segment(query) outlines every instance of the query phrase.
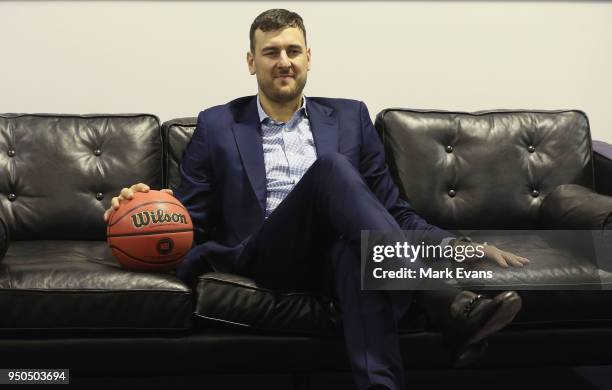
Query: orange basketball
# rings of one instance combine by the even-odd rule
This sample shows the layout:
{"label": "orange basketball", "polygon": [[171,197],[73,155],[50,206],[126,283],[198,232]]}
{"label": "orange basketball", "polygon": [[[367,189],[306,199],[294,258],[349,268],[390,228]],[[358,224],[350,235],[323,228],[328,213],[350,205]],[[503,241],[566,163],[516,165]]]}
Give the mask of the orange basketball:
{"label": "orange basketball", "polygon": [[160,191],[151,190],[147,192],[137,192],[130,201],[122,200],[119,208],[110,215],[107,227],[107,241],[114,255],[125,268],[136,270],[155,271],[164,271],[176,267],[191,248],[193,239],[193,225],[187,210],[178,200],[171,195]]}

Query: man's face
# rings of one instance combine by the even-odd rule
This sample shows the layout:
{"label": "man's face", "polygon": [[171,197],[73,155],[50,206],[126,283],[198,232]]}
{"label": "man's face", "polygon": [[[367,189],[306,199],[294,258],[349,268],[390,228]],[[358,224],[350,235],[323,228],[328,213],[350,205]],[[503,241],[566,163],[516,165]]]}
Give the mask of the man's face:
{"label": "man's face", "polygon": [[279,30],[266,32],[257,29],[255,33],[255,52],[246,53],[250,73],[256,75],[259,89],[268,99],[280,103],[291,101],[301,95],[307,80],[307,73],[310,68],[310,49],[306,48],[304,36],[299,28],[290,27]]}

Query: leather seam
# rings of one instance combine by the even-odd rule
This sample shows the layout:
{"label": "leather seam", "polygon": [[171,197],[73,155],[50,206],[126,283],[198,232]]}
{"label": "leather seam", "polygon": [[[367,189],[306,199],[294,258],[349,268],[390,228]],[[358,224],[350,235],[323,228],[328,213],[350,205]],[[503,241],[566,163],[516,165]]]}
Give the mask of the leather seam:
{"label": "leather seam", "polygon": [[[190,296],[190,292],[167,290],[140,289],[126,290],[113,290],[91,289],[82,288],[74,289],[41,288],[17,288],[12,285],[10,277],[9,280],[9,288],[0,288],[0,295],[4,292],[18,292],[41,293],[45,294],[50,293],[58,293],[62,294],[75,293],[80,294],[85,293],[89,294],[98,293],[108,294],[115,293],[123,294],[128,293],[141,293],[145,292],[149,294],[178,294]],[[10,275],[7,268],[7,273]]]}
{"label": "leather seam", "polygon": [[83,115],[73,114],[55,114],[33,113],[22,113],[13,115],[0,114],[0,118],[11,120],[12,119],[29,117],[52,118],[71,118],[94,119],[121,118],[129,118],[148,117],[156,120],[159,127],[161,127],[160,119],[156,115],[144,113],[140,114],[87,114]]}
{"label": "leather seam", "polygon": [[206,315],[201,314],[196,312],[194,315],[201,319],[219,322],[233,325],[248,329],[256,330],[266,332],[275,332],[292,335],[296,334],[300,335],[302,334],[318,336],[323,336],[328,335],[333,333],[320,332],[309,330],[303,329],[298,329],[292,328],[291,332],[279,327],[268,327],[249,324],[242,322],[237,322],[224,319],[217,316],[213,317]]}

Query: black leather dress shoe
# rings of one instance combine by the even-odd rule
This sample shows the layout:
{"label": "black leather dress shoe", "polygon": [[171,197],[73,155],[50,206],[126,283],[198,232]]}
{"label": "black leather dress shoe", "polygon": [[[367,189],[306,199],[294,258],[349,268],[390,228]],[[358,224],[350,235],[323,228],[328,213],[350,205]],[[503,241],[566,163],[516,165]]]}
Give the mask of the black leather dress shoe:
{"label": "black leather dress shoe", "polygon": [[487,345],[486,338],[511,323],[522,307],[522,301],[519,295],[513,291],[508,291],[498,294],[493,299],[467,291],[463,291],[457,295],[451,305],[450,312],[452,320],[452,335],[450,341],[454,350],[454,365],[459,367],[468,365],[479,359],[486,351]]}

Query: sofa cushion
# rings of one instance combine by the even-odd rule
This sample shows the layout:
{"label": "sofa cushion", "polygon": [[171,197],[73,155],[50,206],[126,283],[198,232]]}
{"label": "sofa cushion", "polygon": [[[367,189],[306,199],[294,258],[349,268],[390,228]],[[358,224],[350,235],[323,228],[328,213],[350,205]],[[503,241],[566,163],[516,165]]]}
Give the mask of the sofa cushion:
{"label": "sofa cushion", "polygon": [[[590,232],[566,231],[474,231],[469,235],[478,243],[486,242],[495,245],[499,248],[528,258],[531,262],[523,268],[512,267],[504,269],[489,261],[472,260],[469,265],[464,263],[451,263],[454,268],[459,267],[473,271],[483,271],[492,270],[495,274],[493,279],[453,279],[452,283],[463,289],[482,291],[488,295],[494,295],[497,291],[508,290],[517,290],[523,299],[523,308],[517,317],[515,324],[535,324],[562,325],[574,323],[593,324],[604,322],[612,322],[612,273],[602,269],[596,258],[588,247]],[[580,245],[578,235],[583,235]]]}
{"label": "sofa cushion", "polygon": [[[257,330],[298,334],[310,334],[326,336],[341,333],[341,316],[339,306],[334,300],[319,294],[304,292],[291,292],[275,291],[259,287],[254,280],[243,276],[224,273],[212,272],[200,276],[196,289],[197,300],[195,312],[196,318]],[[427,321],[423,312],[414,304],[409,312],[398,325],[402,333],[409,333],[426,330]]]}
{"label": "sofa cushion", "polygon": [[503,268],[488,260],[473,259],[466,262],[450,262],[451,267],[475,271],[492,271],[492,278],[481,277],[477,278],[466,277],[452,279],[459,287],[472,289],[485,288],[489,289],[550,290],[592,290],[612,287],[612,274],[601,269],[594,254],[592,236],[590,231],[549,230],[517,231],[474,231],[469,235],[478,243],[486,243],[494,245],[503,250],[528,258],[530,262],[527,266]]}
{"label": "sofa cushion", "polygon": [[578,184],[593,189],[593,167],[589,124],[586,115],[579,111],[494,111],[473,113],[387,109],[377,116],[376,125],[383,140],[390,169],[402,194],[428,222],[448,229],[527,228],[538,226],[538,212],[542,200],[551,191],[561,184]]}
{"label": "sofa cushion", "polygon": [[105,227],[101,215],[122,187],[143,181],[155,188],[161,186],[161,142],[159,118],[149,114],[115,115],[0,114],[0,202],[4,206],[6,219],[14,239],[61,239],[74,240],[83,239],[104,240],[106,236]]}
{"label": "sofa cushion", "polygon": [[335,334],[338,330],[338,314],[332,301],[321,296],[306,292],[283,292],[260,288],[252,279],[238,275],[214,272],[201,275],[196,286],[197,300],[195,314],[199,318],[223,322],[254,329],[307,334]]}
{"label": "sofa cushion", "polygon": [[132,329],[181,330],[191,327],[192,303],[190,289],[170,274],[162,274],[135,272],[122,269],[110,252],[106,242],[89,241],[18,241],[12,243],[4,259],[0,264],[0,329]]}

